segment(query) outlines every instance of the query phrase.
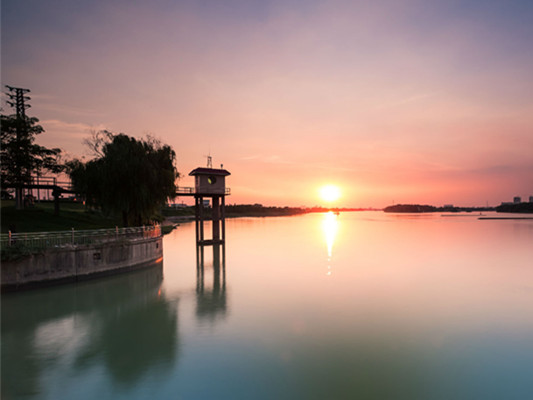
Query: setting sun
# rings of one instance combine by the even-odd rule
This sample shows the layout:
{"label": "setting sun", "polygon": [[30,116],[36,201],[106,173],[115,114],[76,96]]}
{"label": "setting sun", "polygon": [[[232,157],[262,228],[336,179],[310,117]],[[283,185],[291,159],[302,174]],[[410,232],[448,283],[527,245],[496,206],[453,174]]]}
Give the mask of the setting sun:
{"label": "setting sun", "polygon": [[324,201],[329,202],[333,202],[339,199],[341,195],[341,192],[338,186],[332,185],[325,185],[320,188],[320,196]]}

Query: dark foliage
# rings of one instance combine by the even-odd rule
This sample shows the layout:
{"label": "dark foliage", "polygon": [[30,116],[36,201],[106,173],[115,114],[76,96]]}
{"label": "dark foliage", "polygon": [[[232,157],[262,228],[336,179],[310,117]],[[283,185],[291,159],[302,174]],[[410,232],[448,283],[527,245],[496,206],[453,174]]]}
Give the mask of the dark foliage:
{"label": "dark foliage", "polygon": [[533,203],[529,203],[523,202],[524,203],[503,204],[499,206],[495,207],[497,212],[520,213],[533,213]]}
{"label": "dark foliage", "polygon": [[437,211],[436,207],[428,205],[408,204],[399,204],[387,207],[382,211],[386,212],[407,213],[411,213],[432,212]]}
{"label": "dark foliage", "polygon": [[226,215],[231,216],[278,216],[293,215],[302,214],[308,212],[305,208],[291,207],[266,207],[258,204],[248,205],[226,205]]}
{"label": "dark foliage", "polygon": [[59,160],[61,150],[57,148],[49,149],[34,143],[36,135],[43,133],[44,129],[38,124],[38,119],[31,117],[20,118],[15,115],[6,116],[1,114],[1,180],[2,186],[29,183],[32,175],[40,175],[46,171],[57,173],[62,171],[64,167]]}
{"label": "dark foliage", "polygon": [[68,163],[69,172],[75,191],[85,194],[87,203],[107,211],[121,214],[125,225],[139,225],[150,222],[156,214],[169,198],[175,197],[175,181],[178,175],[175,165],[175,153],[170,146],[162,144],[155,139],[138,140],[123,134],[110,135],[105,142],[100,143],[101,155],[86,163],[76,159]]}

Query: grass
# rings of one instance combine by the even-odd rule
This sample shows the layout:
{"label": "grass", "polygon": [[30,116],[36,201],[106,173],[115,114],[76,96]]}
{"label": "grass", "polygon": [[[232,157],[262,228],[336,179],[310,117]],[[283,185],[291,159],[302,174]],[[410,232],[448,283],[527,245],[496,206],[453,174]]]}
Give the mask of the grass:
{"label": "grass", "polygon": [[21,210],[16,210],[14,200],[3,200],[1,203],[1,232],[6,233],[11,229],[18,233],[25,232],[52,231],[69,230],[73,228],[77,230],[112,228],[116,226],[121,226],[121,222],[119,218],[115,217],[107,217],[96,211],[87,211],[82,204],[70,202],[61,203],[60,208],[60,212],[58,216],[54,215],[54,207],[53,202],[44,202],[36,203],[34,207]]}

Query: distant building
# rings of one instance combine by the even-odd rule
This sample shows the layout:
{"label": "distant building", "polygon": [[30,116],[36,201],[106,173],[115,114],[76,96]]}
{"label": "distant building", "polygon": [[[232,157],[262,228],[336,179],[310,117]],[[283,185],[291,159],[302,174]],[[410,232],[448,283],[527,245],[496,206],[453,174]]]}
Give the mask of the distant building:
{"label": "distant building", "polygon": [[533,203],[533,196],[529,196],[529,203]]}
{"label": "distant building", "polygon": [[442,207],[447,208],[453,208],[454,207],[453,204],[444,204],[444,206]]}
{"label": "distant building", "polygon": [[517,196],[513,198],[513,203],[518,204],[516,203],[521,203],[521,197]]}

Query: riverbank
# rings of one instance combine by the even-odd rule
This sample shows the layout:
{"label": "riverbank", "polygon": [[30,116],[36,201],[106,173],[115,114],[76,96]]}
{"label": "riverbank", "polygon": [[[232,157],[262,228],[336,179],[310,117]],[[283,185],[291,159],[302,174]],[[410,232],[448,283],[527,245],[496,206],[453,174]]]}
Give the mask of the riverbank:
{"label": "riverbank", "polygon": [[59,215],[54,215],[54,209],[53,202],[44,202],[36,203],[33,207],[22,210],[16,210],[15,205],[13,200],[3,200],[1,207],[1,232],[6,233],[11,230],[13,232],[44,232],[68,230],[73,228],[81,230],[113,228],[116,226],[121,226],[121,219],[114,216],[106,216],[97,211],[87,211],[82,203],[66,202],[62,203]]}
{"label": "riverbank", "polygon": [[[73,228],[77,230],[100,229],[122,227],[122,221],[119,217],[112,215],[108,216],[97,210],[87,210],[83,204],[72,202],[62,202],[59,215],[55,215],[53,203],[44,201],[36,204],[33,207],[17,211],[13,200],[2,201],[1,212],[1,232],[7,234],[9,230],[13,233],[32,232],[48,232],[69,230]],[[363,209],[343,208],[333,208],[315,207],[311,208],[297,207],[269,207],[258,204],[248,205],[234,205],[225,206],[225,218],[291,216],[311,213],[332,211],[336,212],[355,211],[363,211]],[[162,209],[162,234],[170,233],[179,223],[194,221],[194,207],[169,208]],[[210,208],[205,208],[203,216],[210,218]]]}
{"label": "riverbank", "polygon": [[41,287],[55,284],[80,281],[106,275],[111,275],[151,266],[161,262],[163,258],[162,236],[160,226],[85,231],[48,233],[45,235],[25,233],[2,238],[2,277],[1,288],[2,292]]}

